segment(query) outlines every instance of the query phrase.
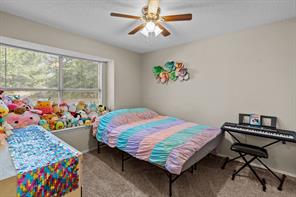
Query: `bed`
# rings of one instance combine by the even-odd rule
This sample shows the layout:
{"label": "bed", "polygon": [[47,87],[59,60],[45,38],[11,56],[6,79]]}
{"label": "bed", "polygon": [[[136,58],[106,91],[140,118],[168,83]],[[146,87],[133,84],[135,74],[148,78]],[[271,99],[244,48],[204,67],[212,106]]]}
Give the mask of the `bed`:
{"label": "bed", "polygon": [[[98,152],[101,145],[107,145],[113,148],[117,148],[122,151],[122,172],[124,169],[124,161],[132,157],[149,162],[165,170],[169,177],[169,194],[172,195],[172,183],[184,172],[189,169],[193,170],[196,166],[196,163],[216,148],[220,142],[222,136],[220,128],[215,128],[205,125],[201,125],[194,123],[185,121],[174,117],[164,116],[146,108],[134,108],[130,109],[121,109],[110,112],[98,118],[93,126],[93,134],[98,141]],[[129,155],[126,158],[124,154]]]}

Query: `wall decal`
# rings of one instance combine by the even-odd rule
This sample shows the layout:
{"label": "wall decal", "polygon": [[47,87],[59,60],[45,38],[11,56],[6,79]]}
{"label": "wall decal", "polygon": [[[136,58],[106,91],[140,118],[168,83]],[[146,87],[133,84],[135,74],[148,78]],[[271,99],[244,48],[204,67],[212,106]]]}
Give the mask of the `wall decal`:
{"label": "wall decal", "polygon": [[190,79],[190,76],[188,72],[188,69],[183,66],[185,65],[181,62],[170,61],[166,62],[164,66],[154,66],[153,69],[153,73],[156,78],[160,83],[164,84],[168,83],[169,80],[175,81],[178,79],[181,81],[186,81]]}

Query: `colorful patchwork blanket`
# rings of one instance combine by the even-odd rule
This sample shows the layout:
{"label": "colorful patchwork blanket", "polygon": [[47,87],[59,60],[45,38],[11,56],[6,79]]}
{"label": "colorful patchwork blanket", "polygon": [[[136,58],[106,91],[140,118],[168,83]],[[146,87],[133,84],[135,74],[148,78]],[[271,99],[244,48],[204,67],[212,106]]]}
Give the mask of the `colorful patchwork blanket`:
{"label": "colorful patchwork blanket", "polygon": [[114,111],[106,114],[98,119],[96,125],[97,125],[95,134],[98,141],[102,142],[112,147],[116,147],[139,159],[144,160],[163,167],[173,174],[180,174],[185,163],[193,154],[219,135],[222,132],[217,128],[211,128],[205,125],[199,125],[195,123],[189,122],[172,117],[162,116],[151,110],[144,108],[135,108],[133,109],[123,109]]}
{"label": "colorful patchwork blanket", "polygon": [[38,126],[30,126],[28,127],[14,130],[14,134],[9,137],[8,140],[9,151],[16,169],[18,173],[17,177],[18,181],[17,188],[17,196],[20,197],[47,196],[61,196],[79,187],[78,165],[79,161],[78,156],[80,153],[66,144],[49,132]]}

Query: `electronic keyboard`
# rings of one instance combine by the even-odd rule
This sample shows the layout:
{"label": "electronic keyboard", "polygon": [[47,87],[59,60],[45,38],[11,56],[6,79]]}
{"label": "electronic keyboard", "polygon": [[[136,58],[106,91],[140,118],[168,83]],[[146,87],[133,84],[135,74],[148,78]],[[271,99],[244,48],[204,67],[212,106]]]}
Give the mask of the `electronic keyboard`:
{"label": "electronic keyboard", "polygon": [[221,126],[222,131],[234,132],[243,134],[256,136],[273,139],[284,141],[286,141],[296,143],[296,132],[286,130],[276,129],[265,127],[255,127],[257,126],[239,124],[227,122],[225,123],[224,123],[222,127]]}

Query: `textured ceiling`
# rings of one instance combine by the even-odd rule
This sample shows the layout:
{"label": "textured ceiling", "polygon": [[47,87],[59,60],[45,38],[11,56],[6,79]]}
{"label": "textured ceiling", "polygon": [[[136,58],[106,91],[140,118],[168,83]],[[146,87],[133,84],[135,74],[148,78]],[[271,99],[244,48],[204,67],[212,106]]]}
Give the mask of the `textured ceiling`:
{"label": "textured ceiling", "polygon": [[95,39],[99,41],[141,53],[143,53],[170,47],[224,33],[237,31],[243,29],[286,19],[296,17],[296,0],[193,0],[160,0],[161,14],[165,15],[185,13],[193,13],[193,20],[189,22],[171,22],[164,25],[172,32],[171,36],[165,38],[161,36],[148,39],[139,33],[133,36],[129,36],[128,32],[140,22],[128,19],[110,17],[110,12],[119,12],[136,15],[141,15],[141,8],[148,3],[146,0],[0,0],[0,10],[32,20],[37,22],[82,35]]}

